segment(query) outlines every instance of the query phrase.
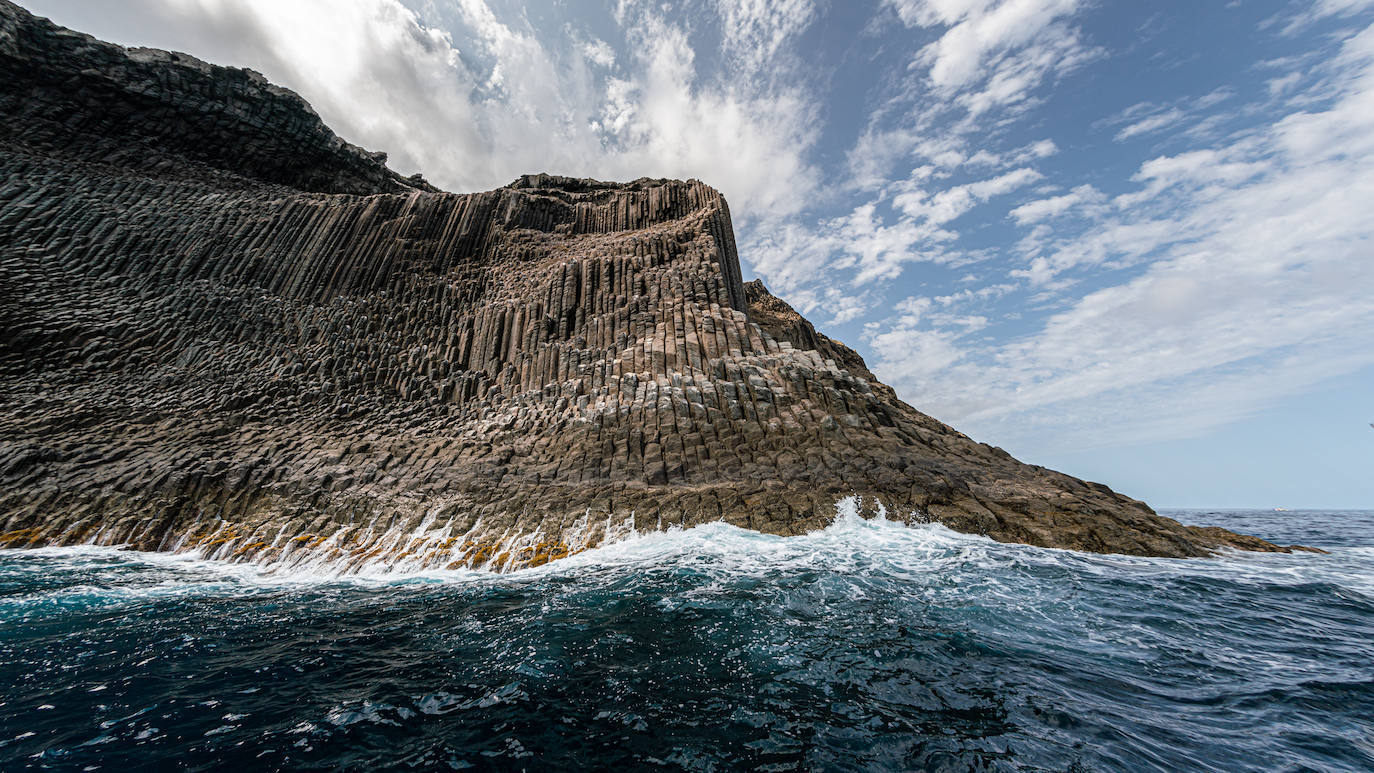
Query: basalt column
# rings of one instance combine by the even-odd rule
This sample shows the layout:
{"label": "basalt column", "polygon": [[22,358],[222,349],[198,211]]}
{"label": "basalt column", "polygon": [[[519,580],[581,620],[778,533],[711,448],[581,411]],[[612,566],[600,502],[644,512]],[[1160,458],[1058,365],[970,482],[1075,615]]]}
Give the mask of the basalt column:
{"label": "basalt column", "polygon": [[719,192],[699,182],[642,179],[623,185],[534,174],[484,194],[446,194],[336,137],[298,96],[249,71],[212,66],[183,54],[119,48],[57,27],[0,0],[0,542],[11,547],[92,542],[269,562],[513,568],[542,563],[630,532],[720,520],[770,533],[799,534],[828,524],[838,498],[859,496],[864,511],[1040,545],[1153,555],[1203,555],[1219,545],[1278,550],[1261,540],[1180,525],[1107,488],[1019,462],[912,409],[875,378],[855,352],[822,334],[757,282],[744,285],[728,209]]}

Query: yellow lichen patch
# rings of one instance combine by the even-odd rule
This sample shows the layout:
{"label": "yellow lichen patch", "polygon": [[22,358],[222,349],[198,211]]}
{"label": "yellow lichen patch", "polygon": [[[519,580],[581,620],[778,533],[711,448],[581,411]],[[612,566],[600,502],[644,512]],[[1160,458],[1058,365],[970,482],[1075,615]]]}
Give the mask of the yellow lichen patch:
{"label": "yellow lichen patch", "polygon": [[18,543],[25,544],[33,544],[42,540],[43,536],[43,532],[40,528],[32,527],[33,528],[22,529],[11,531],[4,534],[0,535],[0,544],[6,544],[10,545]]}
{"label": "yellow lichen patch", "polygon": [[552,561],[568,557],[580,551],[572,551],[567,544],[561,541],[545,541],[530,547],[522,548],[520,559],[526,566],[535,567],[543,565]]}
{"label": "yellow lichen patch", "polygon": [[478,543],[466,542],[464,546],[465,553],[461,561],[463,565],[474,568],[485,564],[493,558],[499,546],[495,543]]}

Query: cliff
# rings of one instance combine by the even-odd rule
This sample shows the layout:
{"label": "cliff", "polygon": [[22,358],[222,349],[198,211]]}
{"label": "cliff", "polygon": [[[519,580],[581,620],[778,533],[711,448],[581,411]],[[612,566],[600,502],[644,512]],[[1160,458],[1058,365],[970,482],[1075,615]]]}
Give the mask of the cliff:
{"label": "cliff", "polygon": [[0,0],[0,496],[0,541],[11,547],[92,542],[240,559],[512,568],[545,562],[636,530],[723,521],[774,534],[799,534],[829,523],[839,498],[858,495],[863,511],[1038,545],[1147,555],[1200,556],[1221,545],[1279,551],[1263,540],[1184,526],[1104,487],[1019,462],[916,411],[875,379],[855,352],[825,336],[756,281],[743,285],[728,208],[719,193],[702,183],[643,179],[625,185],[533,174],[498,190],[458,196],[389,171],[383,158],[342,142],[298,96],[249,71],[212,66],[181,54],[120,48],[52,25]]}

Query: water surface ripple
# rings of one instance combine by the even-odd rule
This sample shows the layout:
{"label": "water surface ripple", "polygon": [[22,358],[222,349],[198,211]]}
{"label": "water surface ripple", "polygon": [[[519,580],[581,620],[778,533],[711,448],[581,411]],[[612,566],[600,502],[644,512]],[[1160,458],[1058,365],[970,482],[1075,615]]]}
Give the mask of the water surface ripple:
{"label": "water surface ripple", "polygon": [[827,530],[787,540],[718,524],[640,538],[513,575],[443,572],[414,576],[319,577],[265,574],[253,568],[93,547],[0,552],[0,770],[271,769],[332,770],[646,768],[701,770],[1371,770],[1374,755],[1374,512],[1173,512],[1174,517],[1329,548],[1329,556],[1230,554],[1215,560],[1139,559],[1002,545],[935,527],[912,528],[843,516]]}

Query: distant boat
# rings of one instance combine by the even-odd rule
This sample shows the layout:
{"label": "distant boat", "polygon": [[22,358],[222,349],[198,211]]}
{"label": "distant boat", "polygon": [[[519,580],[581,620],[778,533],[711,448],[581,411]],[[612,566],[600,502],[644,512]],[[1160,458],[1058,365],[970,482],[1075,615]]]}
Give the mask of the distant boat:
{"label": "distant boat", "polygon": [[1272,509],[1277,512],[1285,512],[1289,510],[1288,508],[1280,507],[1276,507]]}

